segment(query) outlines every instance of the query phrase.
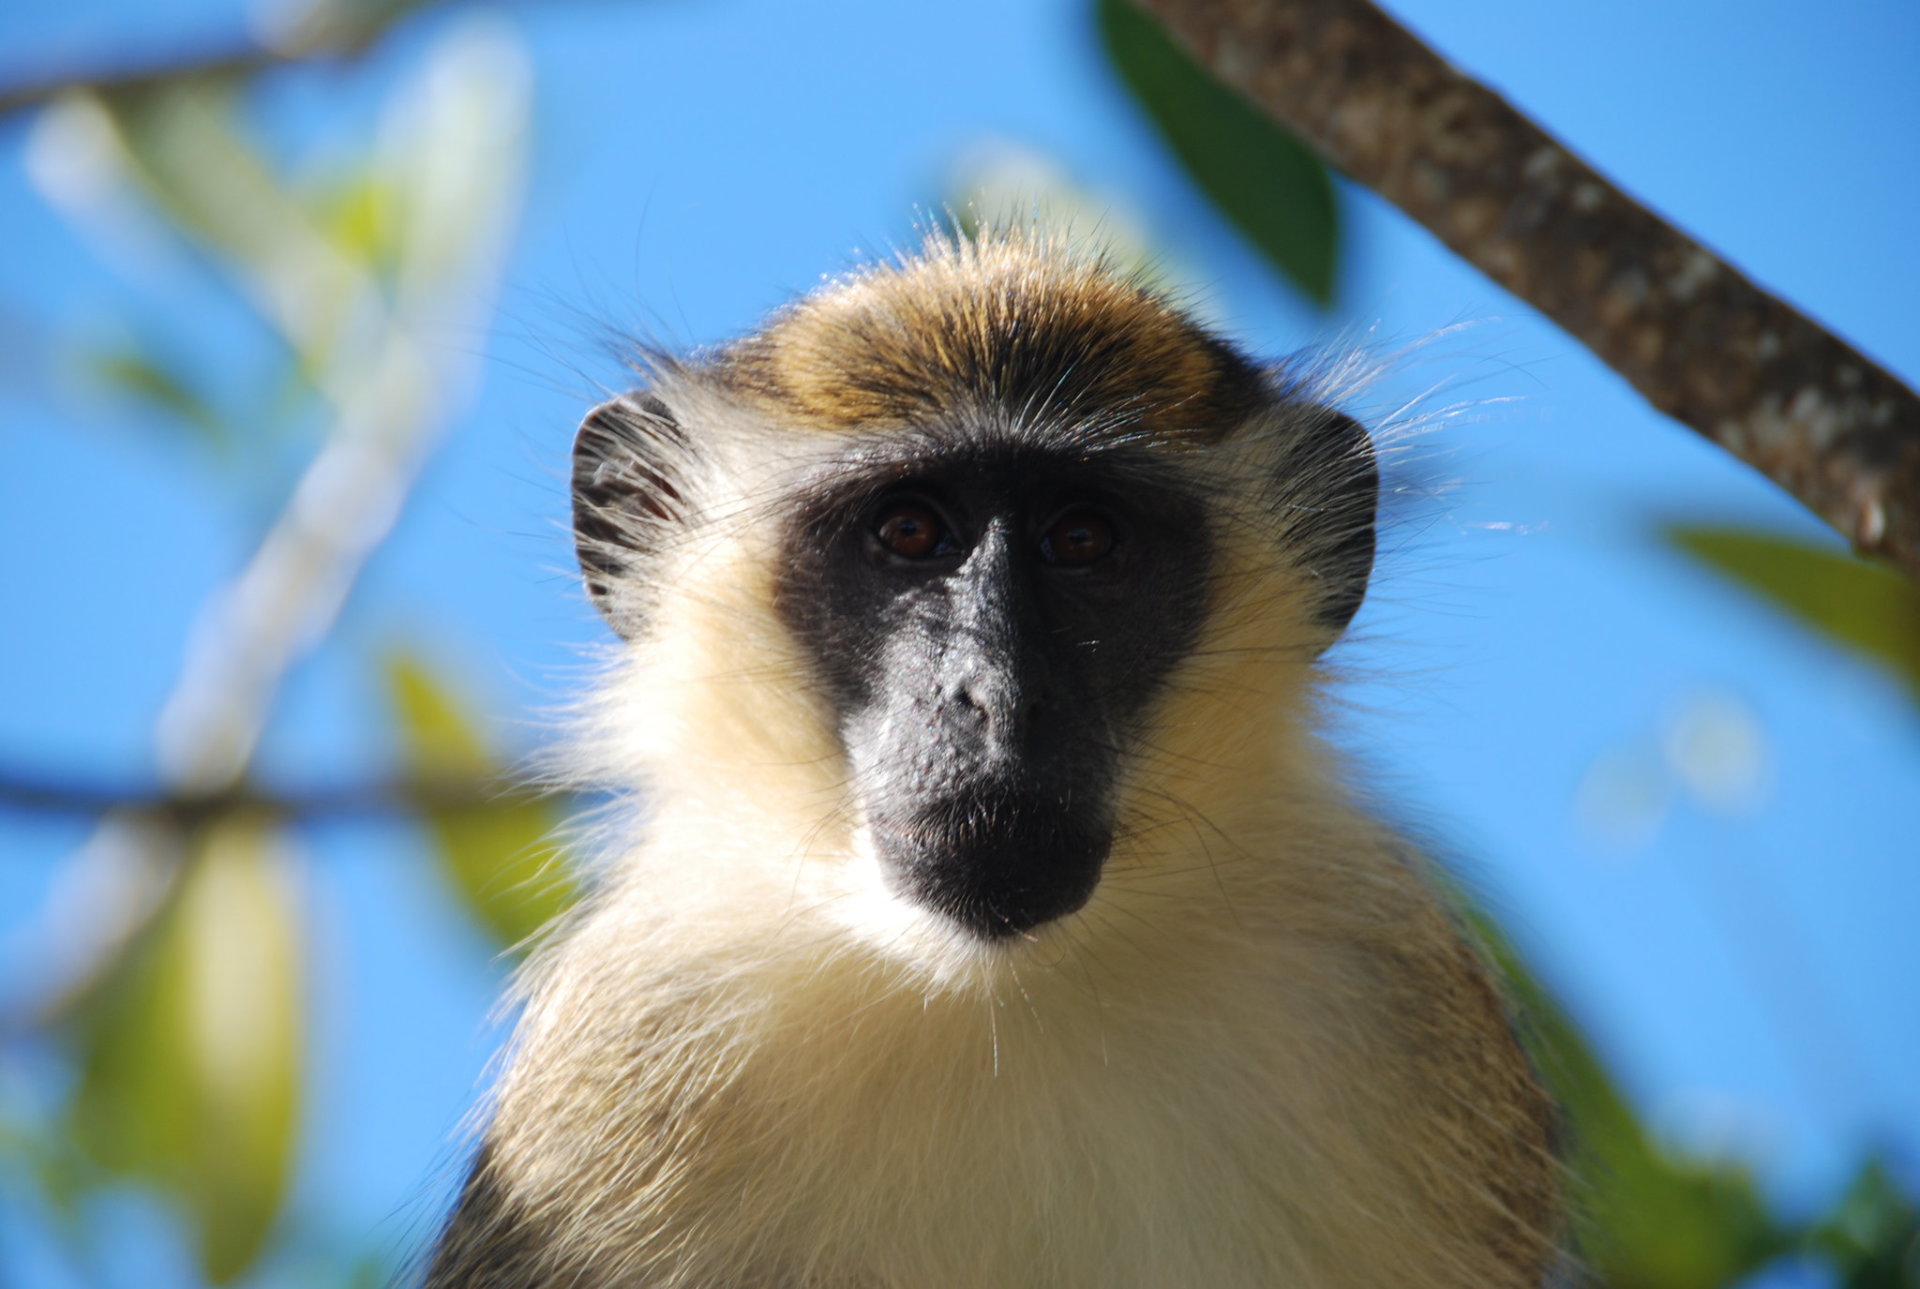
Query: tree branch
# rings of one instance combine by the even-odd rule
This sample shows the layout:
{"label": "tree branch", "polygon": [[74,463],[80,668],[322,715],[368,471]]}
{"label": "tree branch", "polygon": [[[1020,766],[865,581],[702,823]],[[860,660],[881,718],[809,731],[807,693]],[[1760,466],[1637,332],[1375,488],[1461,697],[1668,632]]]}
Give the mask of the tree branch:
{"label": "tree branch", "polygon": [[442,0],[396,0],[392,3],[373,5],[314,5],[281,38],[268,42],[239,41],[226,48],[217,48],[123,66],[69,71],[0,87],[0,119],[21,111],[45,105],[67,93],[84,91],[108,95],[134,95],[187,81],[250,76],[284,64],[331,59],[345,61],[364,53],[399,19]]}
{"label": "tree branch", "polygon": [[87,91],[105,94],[138,93],[181,81],[252,74],[274,66],[316,56],[320,51],[281,50],[255,45],[244,45],[228,50],[191,55],[153,64],[67,73],[29,80],[0,89],[0,118],[49,103],[69,92]]}
{"label": "tree branch", "polygon": [[1367,0],[1135,0],[1165,23],[1218,76],[1286,125],[1351,177],[1375,190],[1496,281],[1548,315],[1633,384],[1652,404],[1762,471],[1867,552],[1880,555],[1920,580],[1920,398],[1897,378],[1626,195],[1490,90],[1458,72]]}
{"label": "tree branch", "polygon": [[118,813],[165,821],[189,829],[231,812],[256,812],[297,820],[450,813],[492,813],[551,796],[506,781],[471,777],[408,777],[273,790],[245,781],[209,791],[166,791],[63,780],[0,769],[0,809],[95,819]]}

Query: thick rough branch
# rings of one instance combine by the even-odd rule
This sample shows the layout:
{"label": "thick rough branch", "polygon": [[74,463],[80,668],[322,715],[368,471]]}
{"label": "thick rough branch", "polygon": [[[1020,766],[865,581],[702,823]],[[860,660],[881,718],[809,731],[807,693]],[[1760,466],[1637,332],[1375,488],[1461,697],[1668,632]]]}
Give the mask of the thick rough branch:
{"label": "thick rough branch", "polygon": [[1490,277],[1558,322],[1662,410],[1767,474],[1853,541],[1920,580],[1920,398],[1894,376],[1630,198],[1482,85],[1460,74],[1367,0],[1136,0],[1157,16],[1217,74],[1321,151],[1334,165],[1391,201]]}

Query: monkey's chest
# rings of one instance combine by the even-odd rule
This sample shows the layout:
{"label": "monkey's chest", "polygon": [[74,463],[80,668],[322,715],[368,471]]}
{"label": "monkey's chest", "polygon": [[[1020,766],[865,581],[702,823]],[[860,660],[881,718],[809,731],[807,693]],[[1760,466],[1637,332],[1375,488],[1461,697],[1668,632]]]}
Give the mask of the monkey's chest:
{"label": "monkey's chest", "polygon": [[1101,1054],[1098,1035],[1061,1034],[1002,1018],[980,1030],[965,1025],[943,1038],[924,1025],[877,1051],[880,1035],[861,1027],[747,1058],[676,1137],[686,1155],[672,1162],[673,1182],[655,1189],[652,1244],[752,1252],[751,1260],[676,1283],[922,1289],[936,1287],[1327,1286],[1382,1282],[1331,1274],[1314,1257],[1333,1220],[1322,1201],[1345,1187],[1328,1158],[1347,1152],[1327,1139],[1322,1107],[1305,1105],[1274,1059],[1194,1034],[1169,1033],[1160,1045],[1109,1042]]}

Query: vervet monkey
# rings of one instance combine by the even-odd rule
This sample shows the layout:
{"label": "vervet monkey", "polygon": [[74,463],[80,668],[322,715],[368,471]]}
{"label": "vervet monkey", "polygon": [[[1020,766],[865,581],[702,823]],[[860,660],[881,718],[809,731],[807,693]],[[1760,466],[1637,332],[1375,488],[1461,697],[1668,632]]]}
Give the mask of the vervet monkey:
{"label": "vervet monkey", "polygon": [[1499,993],[1430,881],[1424,857],[1361,803],[1318,733],[1322,657],[1360,605],[1373,561],[1377,475],[1367,434],[1299,375],[1258,365],[1129,276],[1037,232],[932,237],[920,253],[831,282],[739,341],[685,360],[653,359],[646,388],[592,410],[575,440],[572,509],[587,588],[621,640],[617,662],[585,711],[584,778],[645,796],[644,821],[611,828],[600,887],[525,968],[521,1022],[472,1171],[426,1277],[432,1289],[1123,1289],[1519,1289],[1541,1285],[1554,1264],[1560,1213],[1551,1108],[1512,1033]]}

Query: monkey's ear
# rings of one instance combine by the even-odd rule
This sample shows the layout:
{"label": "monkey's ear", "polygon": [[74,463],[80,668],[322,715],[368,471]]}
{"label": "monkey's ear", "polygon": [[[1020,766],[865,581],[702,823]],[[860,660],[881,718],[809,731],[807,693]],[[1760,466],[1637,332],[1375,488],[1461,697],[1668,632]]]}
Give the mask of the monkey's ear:
{"label": "monkey's ear", "polygon": [[1364,600],[1374,563],[1376,543],[1375,532],[1380,478],[1371,437],[1357,420],[1329,407],[1307,409],[1307,429],[1282,469],[1288,477],[1280,484],[1281,501],[1292,517],[1290,540],[1302,554],[1303,564],[1318,591],[1317,619],[1329,632],[1329,645],[1345,630]]}
{"label": "monkey's ear", "polygon": [[618,634],[631,640],[644,633],[655,593],[655,572],[670,539],[685,526],[690,464],[688,440],[667,404],[648,392],[634,392],[605,402],[588,413],[576,434],[573,451],[572,506],[576,550],[589,596]]}

